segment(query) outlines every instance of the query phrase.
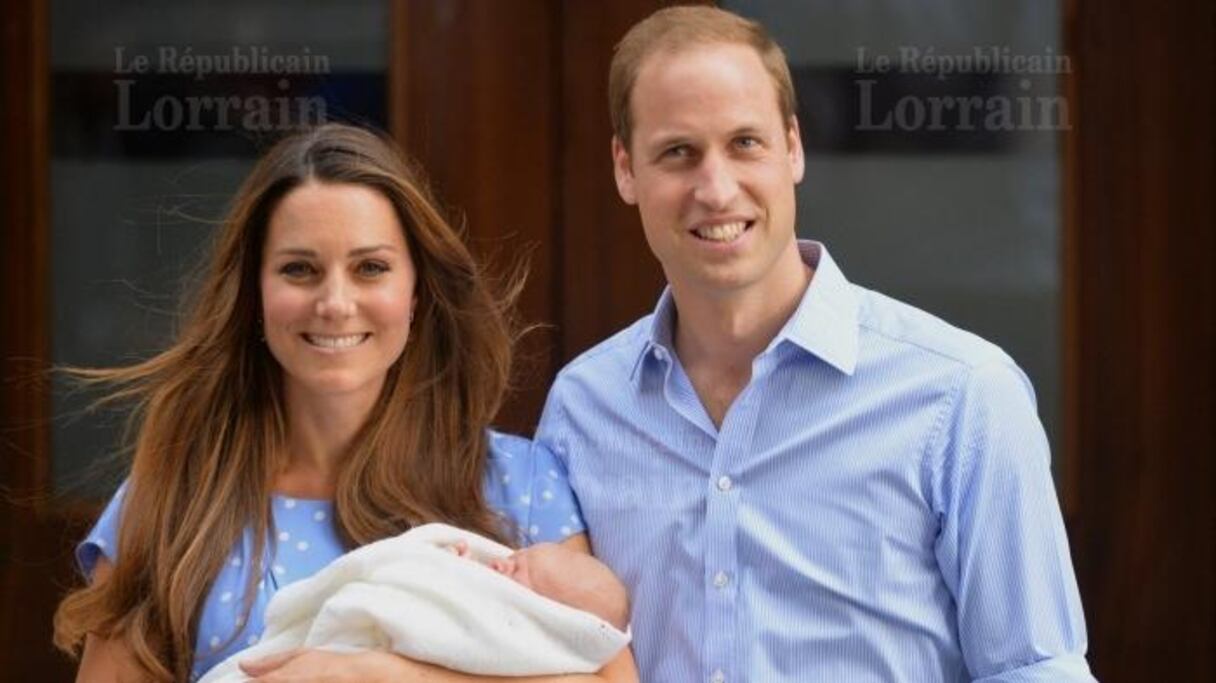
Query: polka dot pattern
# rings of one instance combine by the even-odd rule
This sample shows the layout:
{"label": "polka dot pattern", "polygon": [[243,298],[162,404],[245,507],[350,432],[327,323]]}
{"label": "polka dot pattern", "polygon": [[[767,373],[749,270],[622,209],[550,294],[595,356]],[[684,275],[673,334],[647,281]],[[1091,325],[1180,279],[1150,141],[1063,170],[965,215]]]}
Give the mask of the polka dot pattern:
{"label": "polka dot pattern", "polygon": [[[266,605],[276,592],[286,585],[314,574],[342,553],[343,546],[331,522],[332,505],[331,501],[280,497],[272,498],[273,532],[261,562],[251,562],[252,534],[247,532],[217,579],[200,618],[198,643],[207,645],[205,649],[196,647],[196,667],[204,673],[231,655],[258,642],[264,626],[263,617]],[[265,568],[256,582],[251,611],[246,615],[244,597],[250,571],[255,565]]]}
{"label": "polka dot pattern", "polygon": [[567,481],[564,465],[545,447],[520,437],[499,434],[492,442],[491,457],[486,490],[489,503],[512,520],[519,531],[521,544],[549,541],[559,541],[571,535],[584,532],[585,526],[575,498]]}
{"label": "polka dot pattern", "polygon": [[[274,496],[271,503],[274,530],[260,559],[252,556],[253,532],[247,531],[227,556],[206,600],[200,617],[192,679],[196,680],[217,664],[237,652],[258,642],[264,629],[265,606],[280,588],[313,575],[345,551],[334,526],[332,501]],[[521,544],[559,540],[586,529],[574,497],[566,481],[564,469],[548,450],[520,437],[491,433],[490,454],[485,483],[486,500],[494,512],[521,532]],[[77,550],[77,560],[86,575],[90,573],[98,558],[103,556],[113,562],[124,485],[113,498],[96,525]],[[251,571],[260,568],[252,597],[245,595]]]}

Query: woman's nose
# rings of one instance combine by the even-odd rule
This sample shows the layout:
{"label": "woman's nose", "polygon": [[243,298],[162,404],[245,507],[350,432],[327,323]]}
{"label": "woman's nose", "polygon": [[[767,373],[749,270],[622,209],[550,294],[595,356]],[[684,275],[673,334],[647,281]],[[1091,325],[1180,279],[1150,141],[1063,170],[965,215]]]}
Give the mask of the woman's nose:
{"label": "woman's nose", "polygon": [[343,277],[331,277],[324,284],[316,305],[316,314],[323,318],[339,318],[353,316],[357,307],[354,298],[354,292],[350,284]]}

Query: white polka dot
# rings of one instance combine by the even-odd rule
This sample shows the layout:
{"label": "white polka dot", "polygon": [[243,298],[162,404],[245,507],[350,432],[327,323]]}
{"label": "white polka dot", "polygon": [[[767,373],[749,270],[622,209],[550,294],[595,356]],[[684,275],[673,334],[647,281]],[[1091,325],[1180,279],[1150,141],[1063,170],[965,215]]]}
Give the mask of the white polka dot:
{"label": "white polka dot", "polygon": [[560,532],[563,536],[567,536],[572,533],[572,529],[568,526],[560,526]]}
{"label": "white polka dot", "polygon": [[556,470],[552,469],[548,470],[548,476],[553,479],[557,479],[559,476]]}
{"label": "white polka dot", "polygon": [[315,521],[320,522],[324,521],[327,516],[325,512],[319,510],[314,513],[313,517]]}
{"label": "white polka dot", "polygon": [[291,498],[287,498],[284,502],[284,506],[288,509],[292,509],[296,506],[297,502],[296,500]]}
{"label": "white polka dot", "polygon": [[569,519],[573,523],[577,524],[579,521],[578,515],[572,514]]}
{"label": "white polka dot", "polygon": [[249,646],[255,645],[259,640],[259,635],[255,634],[249,636],[246,641]]}
{"label": "white polka dot", "polygon": [[258,582],[258,586],[257,586],[259,591],[263,591],[265,587],[265,580],[263,579]]}
{"label": "white polka dot", "polygon": [[303,552],[308,550],[309,544],[305,541],[301,541],[296,544],[297,550]]}
{"label": "white polka dot", "polygon": [[278,534],[278,538],[280,542],[286,542],[290,539],[290,535],[287,531],[283,531]]}
{"label": "white polka dot", "polygon": [[232,592],[226,591],[221,595],[220,600],[221,603],[227,603],[231,601],[233,596]]}
{"label": "white polka dot", "polygon": [[511,478],[509,474],[505,475],[503,475],[502,479],[502,483],[505,484],[509,484],[511,480]]}
{"label": "white polka dot", "polygon": [[233,557],[230,562],[231,566],[236,567],[240,567],[242,563],[241,557]]}
{"label": "white polka dot", "polygon": [[284,566],[277,564],[273,566],[273,572],[280,575],[285,574],[286,570]]}
{"label": "white polka dot", "polygon": [[107,542],[103,538],[94,539],[94,543],[99,547],[103,549],[107,547]]}
{"label": "white polka dot", "polygon": [[534,525],[529,528],[529,534],[534,537],[538,535],[540,531],[538,526]]}
{"label": "white polka dot", "polygon": [[525,494],[525,495],[520,496],[519,500],[523,504],[530,504],[531,500],[531,499],[530,495]]}
{"label": "white polka dot", "polygon": [[243,614],[237,616],[235,620],[235,626],[239,629],[244,626],[245,618]]}
{"label": "white polka dot", "polygon": [[546,490],[542,492],[541,496],[545,501],[549,501],[553,499],[554,495],[551,490]]}
{"label": "white polka dot", "polygon": [[217,650],[221,642],[219,636],[212,636],[209,641],[210,648],[213,650]]}

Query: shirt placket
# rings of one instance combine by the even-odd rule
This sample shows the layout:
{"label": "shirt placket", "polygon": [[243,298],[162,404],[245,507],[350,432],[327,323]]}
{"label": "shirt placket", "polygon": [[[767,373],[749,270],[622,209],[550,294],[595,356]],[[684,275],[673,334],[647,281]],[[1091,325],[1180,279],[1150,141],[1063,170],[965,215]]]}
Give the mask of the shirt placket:
{"label": "shirt placket", "polygon": [[710,683],[725,683],[742,680],[736,639],[739,632],[739,559],[738,552],[739,514],[746,483],[742,477],[757,418],[756,388],[766,374],[767,360],[763,356],[754,363],[752,379],[735,400],[724,419],[714,447],[707,485],[707,493],[703,589],[705,593],[706,619],[704,662],[704,679]]}

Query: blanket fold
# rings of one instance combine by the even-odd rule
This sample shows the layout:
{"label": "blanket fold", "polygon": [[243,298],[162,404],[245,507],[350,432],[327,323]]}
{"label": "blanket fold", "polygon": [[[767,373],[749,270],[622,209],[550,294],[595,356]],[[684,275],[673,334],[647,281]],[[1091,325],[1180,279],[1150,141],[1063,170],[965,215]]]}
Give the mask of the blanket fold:
{"label": "blanket fold", "polygon": [[[595,672],[627,645],[630,637],[596,616],[551,600],[484,566],[490,559],[510,556],[512,549],[475,534],[443,524],[429,524],[349,552],[312,577],[282,588],[267,605],[265,632],[258,644],[227,659],[203,676],[202,683],[246,681],[236,662],[301,647],[341,650],[385,650],[465,673],[504,676],[546,675]],[[445,548],[459,541],[467,542],[471,558],[459,557]]]}

